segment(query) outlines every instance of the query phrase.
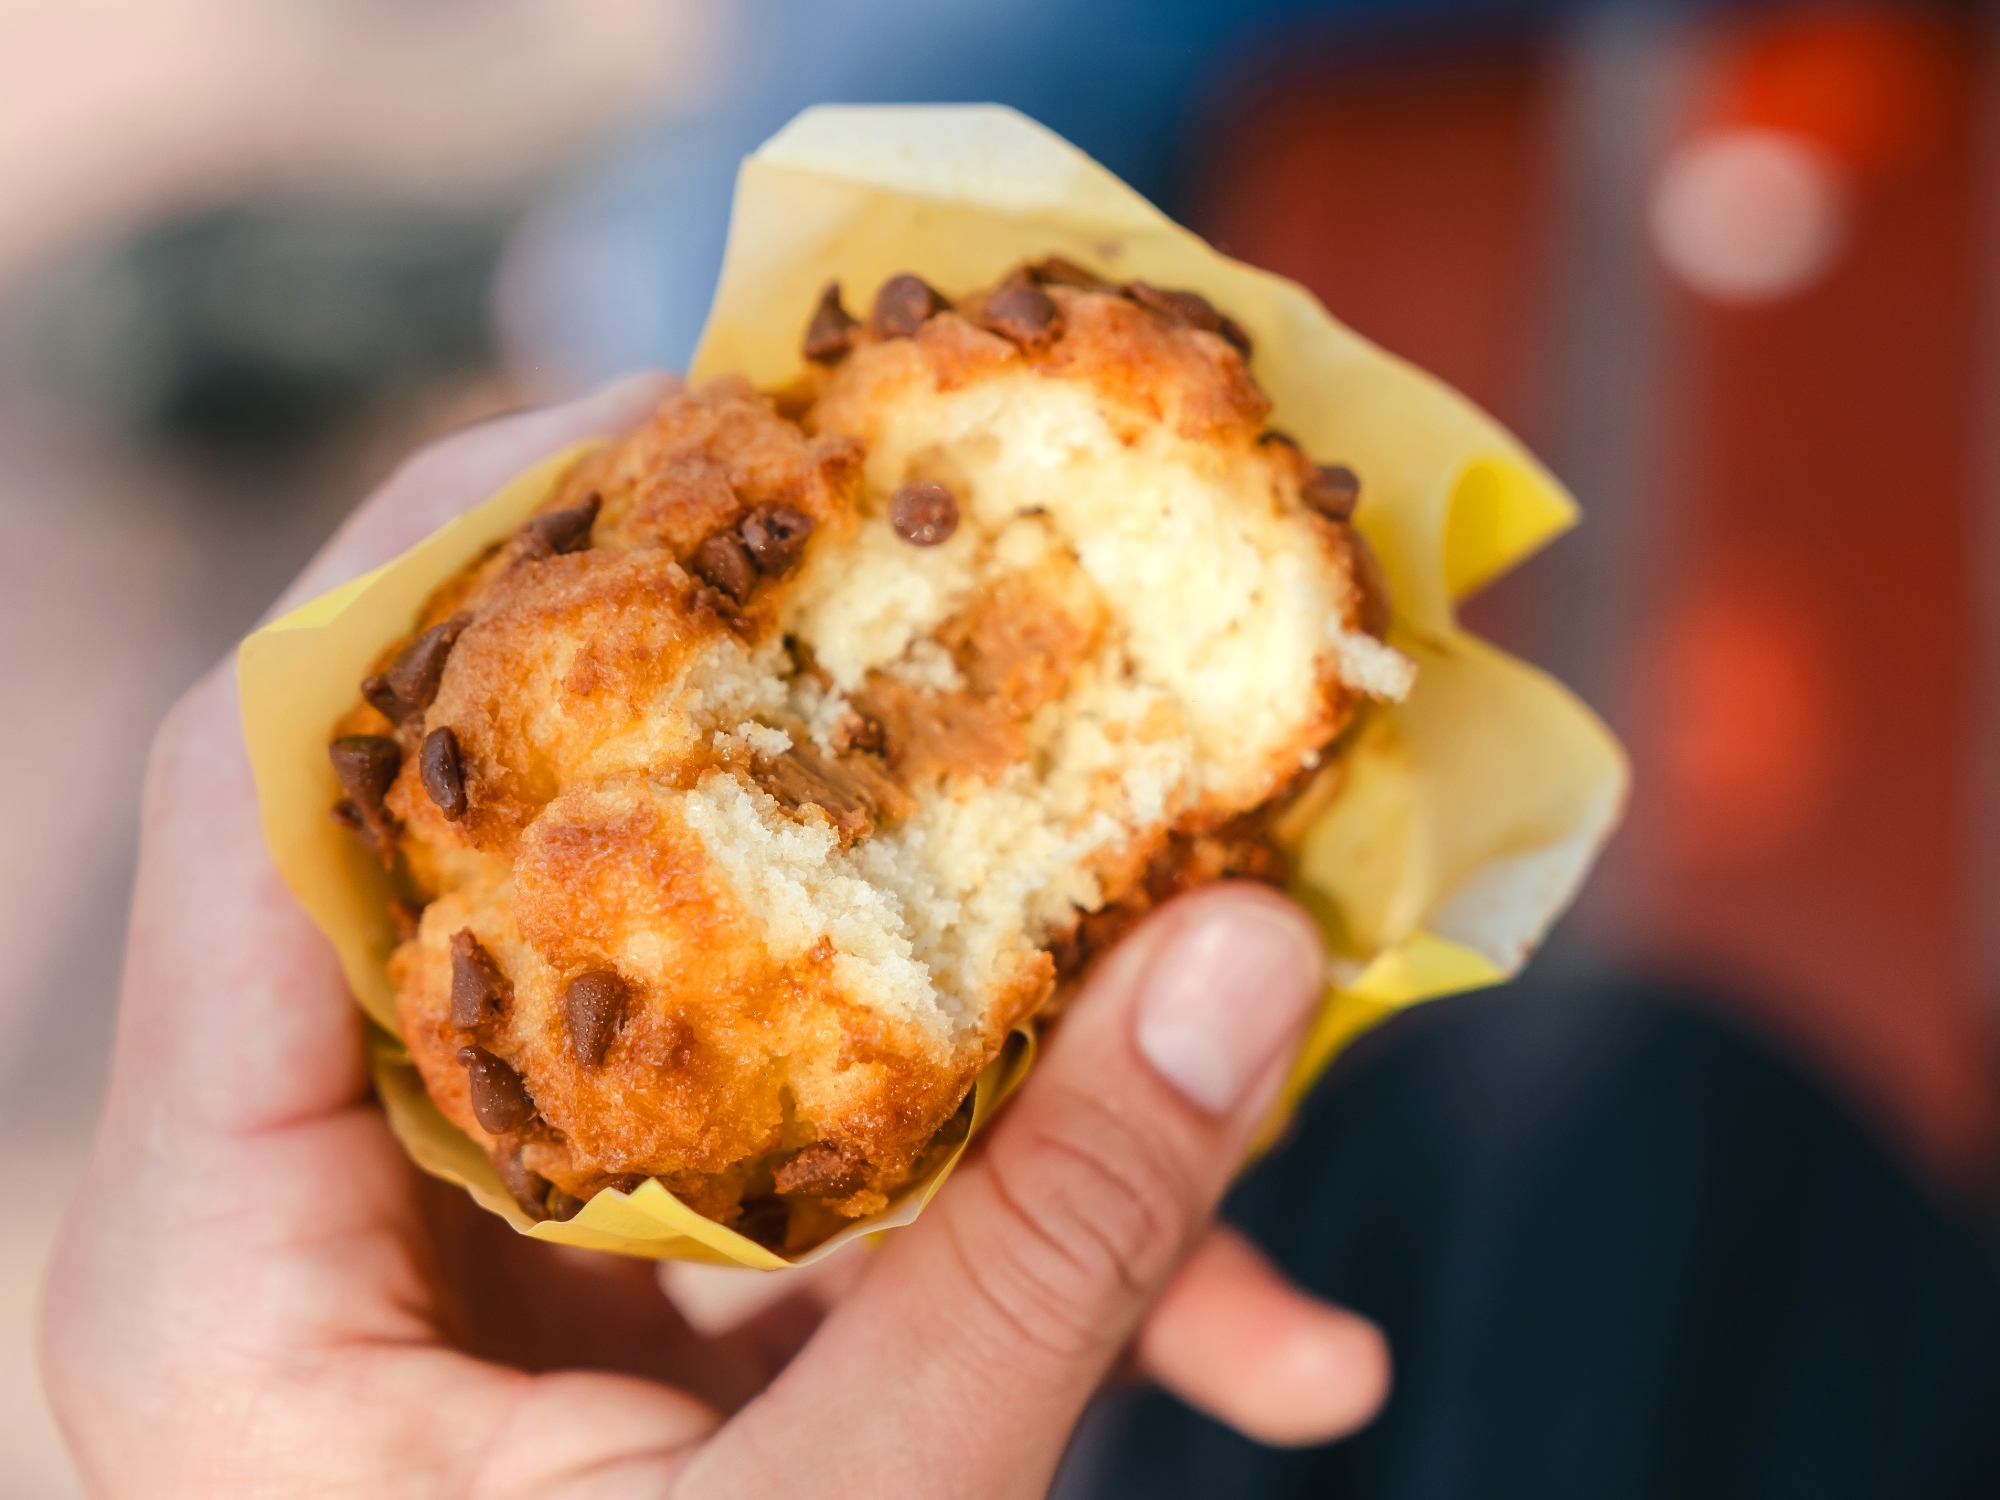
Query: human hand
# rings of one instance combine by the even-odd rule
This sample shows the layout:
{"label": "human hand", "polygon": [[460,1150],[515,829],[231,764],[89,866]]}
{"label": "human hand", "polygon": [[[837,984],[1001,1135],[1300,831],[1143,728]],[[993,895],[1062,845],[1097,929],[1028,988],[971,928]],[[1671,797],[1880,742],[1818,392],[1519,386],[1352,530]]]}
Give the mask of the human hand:
{"label": "human hand", "polygon": [[[721,1339],[700,1339],[656,1288],[650,1265],[528,1240],[412,1167],[369,1098],[359,1017],[330,948],[289,895],[265,853],[228,662],[177,705],[154,742],[112,1075],[94,1158],[56,1248],[44,1293],[40,1350],[49,1397],[93,1493],[158,1497],[323,1494],[501,1497],[892,1495],[991,1497],[1043,1494],[1082,1406],[1129,1348],[1136,1367],[1248,1435],[1281,1444],[1327,1440],[1368,1421],[1387,1391],[1387,1348],[1372,1324],[1295,1291],[1247,1242],[1208,1221],[1283,1073],[1322,981],[1318,936],[1300,912],[1262,888],[1209,888],[1164,907],[1102,962],[1027,1082],[915,1225],[891,1234],[831,1311],[797,1295]],[[672,384],[639,376],[580,402],[482,425],[418,455],[360,509],[287,595],[286,608],[395,555],[550,451],[635,424]]]}

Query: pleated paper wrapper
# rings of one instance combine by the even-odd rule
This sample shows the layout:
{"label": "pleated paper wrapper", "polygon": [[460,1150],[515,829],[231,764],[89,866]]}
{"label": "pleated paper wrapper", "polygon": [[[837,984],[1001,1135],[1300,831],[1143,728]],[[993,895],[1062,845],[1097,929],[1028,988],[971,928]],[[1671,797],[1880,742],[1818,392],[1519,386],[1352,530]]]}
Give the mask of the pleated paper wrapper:
{"label": "pleated paper wrapper", "polygon": [[[1067,143],[1019,114],[997,107],[823,107],[804,112],[742,165],[721,281],[690,380],[739,371],[769,390],[799,377],[802,328],[828,279],[862,294],[896,272],[913,271],[950,293],[989,283],[1026,258],[1060,254],[1112,278],[1200,291],[1254,337],[1253,373],[1273,402],[1272,419],[1319,461],[1350,464],[1364,479],[1355,522],[1380,556],[1396,606],[1392,641],[1418,663],[1417,685],[1406,704],[1378,706],[1353,744],[1342,792],[1309,829],[1296,861],[1294,891],[1326,929],[1335,974],[1265,1142],[1345,1043],[1392,1012],[1423,999],[1492,984],[1513,974],[1575,891],[1622,808],[1627,773],[1620,747],[1593,715],[1552,679],[1459,629],[1454,604],[1576,522],[1575,502],[1508,433],[1452,390],[1344,328],[1297,284],[1225,258]],[[792,1261],[692,1212],[655,1183],[599,1194],[570,1222],[530,1222],[502,1186],[483,1152],[433,1107],[395,1034],[387,961],[396,940],[385,873],[327,814],[339,794],[324,747],[382,649],[410,629],[430,592],[530,515],[588,446],[546,460],[391,563],[312,602],[250,636],[238,653],[244,721],[269,847],[284,878],[336,948],[369,1024],[372,1072],[392,1127],[420,1167],[462,1184],[487,1208],[538,1239],[640,1255],[775,1269],[824,1256],[854,1237],[910,1223],[956,1164],[956,1151],[880,1213]],[[976,1084],[973,1135],[1032,1065],[1033,1037],[1020,1033]]]}

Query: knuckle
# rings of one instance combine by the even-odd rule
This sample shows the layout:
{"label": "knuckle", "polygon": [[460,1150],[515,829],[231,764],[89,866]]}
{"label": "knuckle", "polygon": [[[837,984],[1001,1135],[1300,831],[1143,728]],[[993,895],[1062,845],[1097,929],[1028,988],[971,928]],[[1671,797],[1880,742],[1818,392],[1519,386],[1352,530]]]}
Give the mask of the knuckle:
{"label": "knuckle", "polygon": [[1104,1101],[1073,1094],[1055,1108],[1039,1110],[1034,1121],[1024,1119],[988,1157],[988,1175],[1007,1220],[1002,1232],[971,1256],[977,1286],[1023,1336],[1071,1355],[1103,1336],[1109,1316],[1143,1301],[1171,1270],[1201,1209],[1202,1198],[1190,1174],[1160,1139]]}

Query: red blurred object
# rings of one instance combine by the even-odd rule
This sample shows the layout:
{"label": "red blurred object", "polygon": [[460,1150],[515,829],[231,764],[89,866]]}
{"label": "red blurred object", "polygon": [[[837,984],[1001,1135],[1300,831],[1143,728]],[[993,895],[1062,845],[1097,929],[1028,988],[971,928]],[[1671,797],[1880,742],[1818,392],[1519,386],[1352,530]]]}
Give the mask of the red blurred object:
{"label": "red blurred object", "polygon": [[1194,224],[1228,253],[1302,281],[1359,332],[1441,376],[1515,427],[1531,407],[1530,356],[1543,309],[1535,290],[1549,247],[1547,60],[1537,46],[1511,41],[1480,49],[1364,57],[1346,65],[1295,61],[1289,68],[1257,67],[1254,86],[1224,114],[1193,201]]}
{"label": "red blurred object", "polygon": [[[1720,677],[1692,696],[1675,671],[1638,679],[1632,717],[1641,786],[1626,863],[1625,939],[1660,960],[1734,977],[1770,1023],[1820,1057],[1947,1173],[1971,1173],[2000,1138],[1992,1033],[1981,998],[1976,904],[1980,634],[1974,575],[1963,562],[1978,546],[1981,277],[1978,36],[1951,11],[1842,9],[1734,21],[1710,39],[1709,67],[1737,119],[1811,133],[1850,164],[1859,181],[1840,258],[1810,291],[1760,308],[1730,311],[1670,286],[1667,296],[1682,358],[1660,400],[1673,419],[1668,444],[1674,567],[1656,583],[1665,660]],[[1770,785],[1749,797],[1752,766]],[[1688,725],[1690,704],[1713,722]]]}
{"label": "red blurred object", "polygon": [[1638,729],[1651,743],[1654,780],[1648,794],[1676,811],[1658,833],[1661,861],[1698,875],[1749,867],[1779,855],[1824,815],[1832,784],[1836,664],[1817,612],[1763,578],[1710,586],[1706,594],[1682,601],[1672,609],[1661,637],[1637,667],[1657,720]]}
{"label": "red blurred object", "polygon": [[[1692,34],[1708,86],[1681,121],[1682,137],[1739,124],[1795,132],[1825,146],[1854,180],[1837,258],[1793,293],[1756,305],[1703,301],[1647,260],[1673,358],[1650,369],[1644,400],[1665,459],[1625,487],[1661,510],[1645,523],[1651,545],[1616,585],[1642,606],[1603,705],[1630,739],[1637,773],[1633,817],[1591,905],[1593,940],[1635,961],[1709,976],[1817,1062],[1945,1176],[1969,1176],[1991,1164],[2000,1135],[2000,1072],[1984,995],[1977,903],[1981,630],[1970,557],[1979,547],[1981,347],[1981,36],[1961,10],[1840,5],[1724,17]],[[1545,52],[1514,44],[1482,51],[1319,59],[1295,48],[1288,73],[1264,72],[1218,131],[1195,221],[1235,254],[1301,279],[1358,330],[1437,372],[1534,440],[1539,330],[1549,319],[1558,120]],[[1607,622],[1557,611],[1565,631],[1599,632]]]}
{"label": "red blurred object", "polygon": [[1963,83],[1954,44],[1968,41],[1935,11],[1887,4],[1812,7],[1752,23],[1726,40],[1708,104],[1713,124],[1763,126],[1794,131],[1816,139],[1863,179],[1893,171],[1945,146],[1958,121],[1952,117]]}

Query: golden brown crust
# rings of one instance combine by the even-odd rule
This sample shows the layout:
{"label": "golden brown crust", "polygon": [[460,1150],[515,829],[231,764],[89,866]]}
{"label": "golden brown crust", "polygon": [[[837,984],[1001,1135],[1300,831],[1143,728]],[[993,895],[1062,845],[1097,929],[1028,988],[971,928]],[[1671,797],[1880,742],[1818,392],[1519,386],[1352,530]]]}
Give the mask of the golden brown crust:
{"label": "golden brown crust", "polygon": [[525,569],[490,591],[477,620],[461,635],[425,724],[454,730],[466,764],[471,811],[448,831],[407,762],[390,797],[390,807],[423,837],[461,839],[484,852],[510,858],[530,820],[591,761],[642,767],[651,746],[633,735],[653,697],[680,674],[691,652],[724,627],[695,607],[696,584],[668,553],[591,551],[553,558]]}
{"label": "golden brown crust", "polygon": [[[921,815],[936,818],[983,787],[1018,787],[1049,748],[1049,715],[1122,659],[1106,600],[1070,551],[1057,547],[1016,565],[989,565],[978,587],[927,627],[932,665],[871,667],[842,700],[807,640],[787,640],[797,580],[881,526],[885,497],[867,492],[860,415],[908,390],[951,391],[1024,370],[1089,388],[1123,432],[1163,429],[1252,465],[1328,569],[1329,604],[1350,624],[1363,609],[1349,531],[1301,507],[1311,466],[1257,446],[1268,406],[1231,339],[1109,290],[1013,279],[889,337],[848,319],[784,410],[734,377],[670,398],[642,428],[577,464],[533,521],[440,588],[374,671],[422,704],[374,690],[336,729],[396,741],[403,761],[381,805],[416,919],[392,962],[399,1027],[439,1109],[485,1147],[530,1212],[568,1214],[597,1189],[656,1177],[698,1211],[794,1251],[884,1203],[964,1126],[966,1090],[1018,1024],[1151,904],[1204,879],[1282,879],[1283,861],[1240,799],[1206,797],[1090,859],[1096,904],[977,960],[970,1016],[955,1022],[888,997],[910,965],[909,939],[856,939],[812,902],[812,881],[858,880],[854,859]],[[1274,755],[1288,766],[1333,739],[1356,698],[1325,668]],[[521,1082],[534,1114],[498,1133],[482,1128],[468,1083],[466,1047]],[[449,817],[419,775],[418,743],[448,729],[459,756],[466,808]],[[1167,747],[1188,729],[1165,702],[1102,729],[1107,746]],[[1102,816],[1108,781],[1079,816]]]}
{"label": "golden brown crust", "polygon": [[[606,1173],[667,1171],[683,1180],[718,1175],[804,1142],[792,1132],[792,1112],[841,1120],[845,1145],[869,1164],[871,1177],[894,1181],[919,1154],[970,1081],[959,1063],[944,1078],[924,1041],[849,1003],[831,980],[832,952],[821,945],[790,961],[776,960],[662,793],[643,783],[562,795],[535,821],[513,866],[515,931],[478,925],[496,912],[447,896],[427,910],[420,938],[398,954],[399,1026],[438,1105],[454,1123],[491,1148],[499,1142],[473,1115],[456,1049],[475,1040],[527,1078],[544,1129],[532,1137],[534,1170],[569,1192]],[[560,993],[575,974],[604,967],[657,981],[635,984],[615,1039],[596,1069],[578,1062],[562,1019]],[[511,972],[514,994],[507,1009],[470,1034],[450,1024],[450,942],[462,920]],[[835,1055],[843,1064],[832,1083],[796,1075],[788,1058]],[[656,951],[636,962],[625,943],[644,933]]]}
{"label": "golden brown crust", "polygon": [[1269,414],[1269,400],[1251,377],[1240,352],[1216,334],[1170,324],[1125,299],[1111,295],[1058,287],[1051,293],[1064,313],[1068,330],[1040,367],[1049,376],[1087,379],[1115,399],[1144,411],[1194,441],[1227,442],[1255,438]]}
{"label": "golden brown crust", "polygon": [[1105,285],[1095,290],[1053,284],[1044,289],[1061,314],[1056,333],[1040,346],[1024,350],[978,326],[991,292],[964,299],[957,311],[932,318],[912,341],[934,368],[942,388],[963,384],[1019,357],[1048,377],[1087,380],[1112,400],[1199,442],[1256,437],[1268,415],[1269,401],[1250,374],[1242,352],[1222,336],[1167,319]]}
{"label": "golden brown crust", "polygon": [[[952,390],[1022,364],[1050,378],[1086,381],[1133,424],[1162,424],[1197,442],[1250,443],[1260,434],[1270,403],[1250,374],[1240,351],[1216,334],[1173,324],[1117,294],[1056,286],[1048,290],[1063,311],[1063,332],[1042,349],[1025,350],[975,325],[979,302],[969,298],[961,309],[933,316],[912,338],[883,340],[857,334],[857,347],[868,349],[877,382],[920,381],[939,390]],[[852,424],[830,411],[821,420],[843,431]],[[816,375],[822,394],[834,375],[824,368]]]}

